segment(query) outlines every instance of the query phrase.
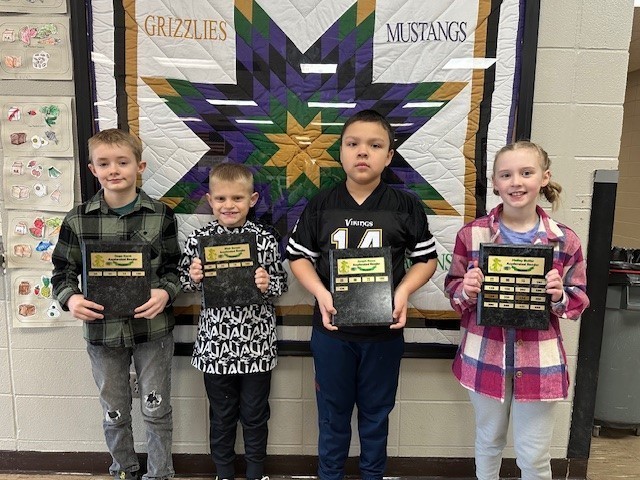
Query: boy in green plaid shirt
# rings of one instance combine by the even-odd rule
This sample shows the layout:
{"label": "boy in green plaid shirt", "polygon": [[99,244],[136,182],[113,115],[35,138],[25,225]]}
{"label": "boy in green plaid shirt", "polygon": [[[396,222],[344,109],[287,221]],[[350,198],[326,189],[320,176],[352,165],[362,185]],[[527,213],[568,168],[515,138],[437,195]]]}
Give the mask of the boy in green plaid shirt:
{"label": "boy in green plaid shirt", "polygon": [[[140,467],[134,448],[131,421],[132,398],[129,383],[129,367],[133,358],[141,396],[141,410],[146,429],[148,458],[147,471],[142,478],[163,480],[174,476],[171,453],[172,437],[172,412],[170,401],[171,365],[174,347],[172,331],[175,323],[171,305],[180,289],[177,267],[180,257],[175,216],[170,208],[136,188],[137,176],[144,171],[146,164],[141,158],[142,145],[136,137],[122,130],[108,129],[89,138],[90,170],[103,187],[93,198],[71,210],[65,217],[53,255],[54,270],[52,280],[54,294],[64,308],[84,322],[83,329],[103,412],[103,425],[106,442],[113,460],[109,472],[117,479],[138,479]],[[151,292],[149,300],[136,308],[133,317],[104,317],[104,307],[85,298],[78,285],[78,277],[82,272],[81,242],[94,239],[113,241],[143,241],[151,246]]]}

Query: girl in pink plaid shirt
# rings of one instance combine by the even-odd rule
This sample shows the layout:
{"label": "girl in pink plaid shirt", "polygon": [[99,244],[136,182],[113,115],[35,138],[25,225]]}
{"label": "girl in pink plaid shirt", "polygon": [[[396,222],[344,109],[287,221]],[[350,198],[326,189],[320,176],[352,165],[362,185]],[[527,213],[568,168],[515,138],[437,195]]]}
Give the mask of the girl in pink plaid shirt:
{"label": "girl in pink plaid shirt", "polygon": [[[445,281],[446,292],[454,309],[461,314],[461,341],[453,365],[454,374],[469,393],[475,411],[476,423],[475,458],[478,480],[498,480],[511,414],[517,466],[521,469],[523,480],[551,479],[550,451],[557,401],[568,397],[569,382],[566,358],[558,319],[577,319],[589,304],[586,294],[586,267],[578,237],[571,229],[551,219],[537,203],[542,194],[556,209],[561,186],[551,180],[550,161],[546,152],[533,142],[520,141],[504,147],[496,154],[492,178],[494,194],[501,196],[502,202],[487,215],[464,226],[457,234],[450,270]],[[551,298],[550,322],[548,330],[535,330],[478,326],[476,319],[477,299],[484,277],[478,265],[480,243],[519,243],[546,244],[554,246],[553,267],[546,275],[546,292]]]}

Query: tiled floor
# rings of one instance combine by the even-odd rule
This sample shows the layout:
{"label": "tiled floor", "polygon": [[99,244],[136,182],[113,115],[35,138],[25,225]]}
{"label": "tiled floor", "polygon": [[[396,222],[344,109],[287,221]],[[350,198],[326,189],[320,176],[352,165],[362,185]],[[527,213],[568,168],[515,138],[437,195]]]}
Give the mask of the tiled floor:
{"label": "tiled floor", "polygon": [[589,480],[640,479],[640,436],[635,436],[634,430],[611,429],[603,427],[600,431],[600,436],[592,438],[591,451],[588,466],[588,472],[587,476]]}
{"label": "tiled floor", "polygon": [[[595,480],[640,479],[640,436],[635,436],[633,430],[608,429],[603,427],[600,432],[600,436],[592,438],[591,452],[587,476],[588,480]],[[68,475],[4,474],[0,473],[0,480],[60,480],[64,478],[68,480],[84,480],[90,477],[86,475]],[[92,476],[90,480],[112,480],[107,476]],[[282,477],[272,477],[271,480],[281,480]],[[206,480],[200,477],[196,479],[192,477],[191,480]]]}

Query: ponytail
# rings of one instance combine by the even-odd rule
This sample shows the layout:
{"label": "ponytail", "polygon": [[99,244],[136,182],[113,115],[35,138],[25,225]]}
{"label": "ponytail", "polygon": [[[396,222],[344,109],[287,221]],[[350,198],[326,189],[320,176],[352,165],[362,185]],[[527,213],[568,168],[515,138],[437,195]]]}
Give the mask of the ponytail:
{"label": "ponytail", "polygon": [[540,194],[544,196],[549,203],[551,203],[552,209],[554,211],[556,210],[559,204],[560,200],[560,194],[562,190],[561,185],[549,179],[549,183],[545,186],[541,188]]}

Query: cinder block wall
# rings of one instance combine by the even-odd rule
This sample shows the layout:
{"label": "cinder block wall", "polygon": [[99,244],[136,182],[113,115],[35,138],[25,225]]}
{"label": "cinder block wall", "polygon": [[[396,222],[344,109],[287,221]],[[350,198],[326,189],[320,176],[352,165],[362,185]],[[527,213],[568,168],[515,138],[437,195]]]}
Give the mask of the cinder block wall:
{"label": "cinder block wall", "polygon": [[628,248],[640,248],[640,193],[638,193],[638,185],[640,181],[640,69],[628,74],[625,97],[622,136],[622,142],[619,158],[619,181],[617,193],[613,238],[613,245]]}
{"label": "cinder block wall", "polygon": [[[564,204],[554,216],[576,229],[586,247],[594,169],[617,169],[625,91],[627,58],[633,9],[633,0],[570,0],[564,1],[542,0],[532,137],[549,151],[552,157],[554,178],[565,187]],[[37,451],[105,451],[101,428],[101,414],[80,329],[76,327],[35,329],[13,329],[7,320],[8,305],[2,300],[0,323],[0,450]],[[438,457],[473,456],[473,414],[467,395],[451,377],[449,360],[409,359],[403,361],[396,409],[392,412],[389,455]],[[290,357],[281,359],[273,381],[269,452],[273,454],[316,454],[316,435],[312,364],[309,358]],[[200,374],[189,365],[188,358],[174,359],[173,386],[176,453],[208,453],[207,406]],[[73,83],[67,82],[3,81],[2,95],[28,95],[45,91],[50,95],[73,95]],[[571,407],[570,399],[562,403],[554,436],[552,453],[554,457],[565,457],[568,439]],[[563,326],[572,375],[575,370],[578,324],[568,322]],[[136,416],[138,439],[142,440],[140,418]]]}
{"label": "cinder block wall", "polygon": [[[553,217],[572,227],[581,238],[586,255],[592,187],[595,169],[617,169],[620,143],[633,7],[633,1],[600,2],[596,0],[560,2],[542,0],[532,133],[532,139],[542,145],[551,156],[553,178],[563,186],[562,204]],[[565,456],[571,417],[571,396],[562,406],[555,429],[553,448],[554,455]],[[579,322],[563,322],[562,326],[570,368],[570,374],[573,382],[577,357]]]}

